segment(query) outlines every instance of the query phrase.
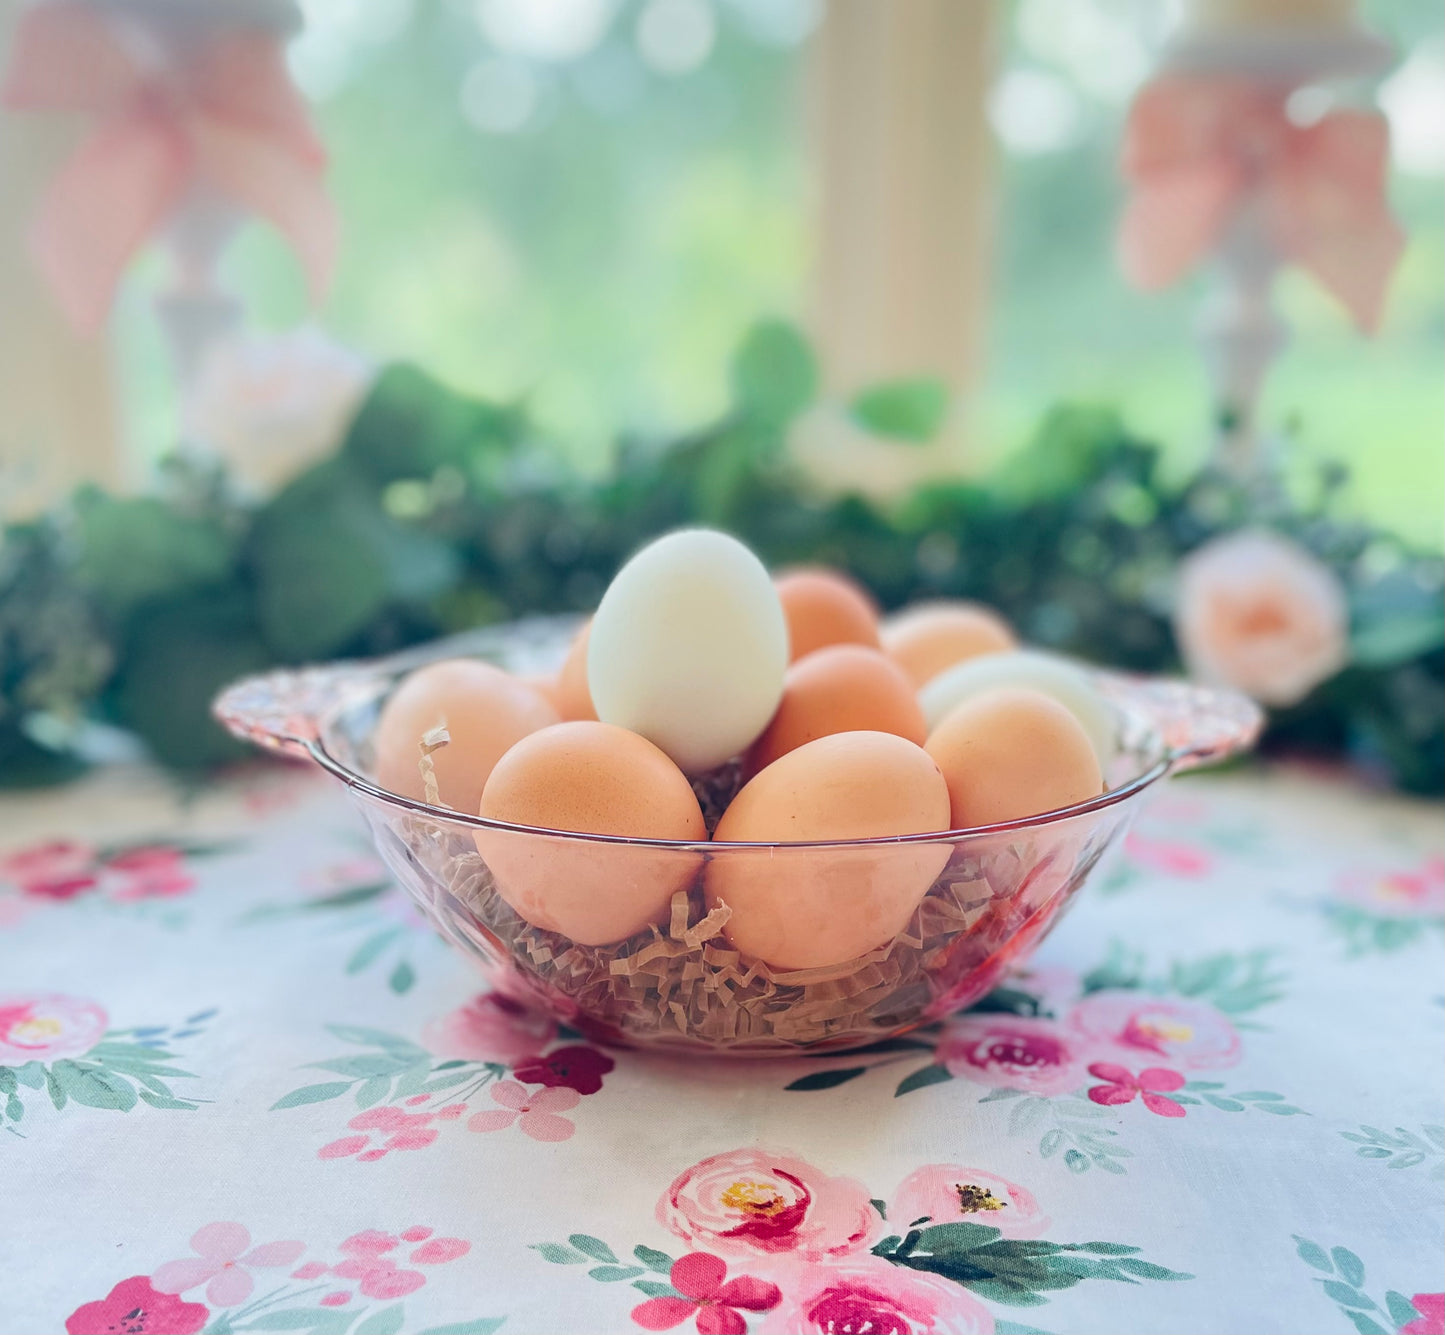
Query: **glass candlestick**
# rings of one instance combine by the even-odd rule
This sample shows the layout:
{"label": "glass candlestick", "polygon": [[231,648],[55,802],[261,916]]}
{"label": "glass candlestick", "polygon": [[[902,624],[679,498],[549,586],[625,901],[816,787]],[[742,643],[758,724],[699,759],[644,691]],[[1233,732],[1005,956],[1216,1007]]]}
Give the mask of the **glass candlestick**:
{"label": "glass candlestick", "polygon": [[[1239,476],[1260,472],[1268,464],[1258,409],[1267,375],[1288,342],[1288,328],[1273,303],[1275,276],[1285,260],[1267,218],[1264,173],[1248,160],[1250,153],[1268,154],[1270,144],[1244,145],[1239,149],[1248,186],[1214,252],[1215,285],[1201,312],[1198,330],[1212,385],[1217,461]],[[1327,81],[1368,76],[1388,68],[1393,58],[1390,47],[1331,6],[1322,6],[1314,24],[1299,13],[1289,22],[1188,23],[1166,47],[1160,73],[1248,81],[1285,116],[1286,104],[1296,90]]]}

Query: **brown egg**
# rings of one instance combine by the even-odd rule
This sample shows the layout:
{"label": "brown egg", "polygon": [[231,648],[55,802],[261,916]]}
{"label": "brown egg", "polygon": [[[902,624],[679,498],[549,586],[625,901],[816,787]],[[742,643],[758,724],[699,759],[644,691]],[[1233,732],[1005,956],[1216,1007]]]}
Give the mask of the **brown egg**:
{"label": "brown egg", "polygon": [[849,731],[875,731],[895,734],[921,746],[927,737],[927,727],[914,687],[904,671],[879,651],[850,643],[825,647],[794,663],[786,674],[783,698],[770,724],[746,754],[745,772],[755,774],[784,754],[822,736]]}
{"label": "brown egg", "polygon": [[933,677],[958,662],[983,654],[1007,651],[1015,647],[1016,640],[1009,626],[997,613],[981,605],[960,601],[939,601],[907,608],[884,622],[881,632],[883,650],[908,673],[916,687],[921,687]]}
{"label": "brown egg", "polygon": [[[485,818],[544,829],[702,843],[707,837],[703,816],[688,780],[664,752],[634,732],[593,720],[558,723],[524,738],[497,763],[482,795],[480,813]],[[702,856],[694,852],[575,840],[529,832],[478,830],[474,836],[478,850],[496,879],[498,892],[525,921],[587,946],[618,942],[666,917],[672,896],[696,875]]]}
{"label": "brown egg", "polygon": [[552,676],[530,675],[519,678],[522,682],[533,689],[557,711],[559,718],[562,718],[560,693],[558,679]]}
{"label": "brown egg", "polygon": [[449,743],[431,754],[441,803],[469,815],[476,813],[483,789],[496,761],[518,740],[559,720],[557,712],[532,686],[492,665],[474,660],[457,659],[431,664],[408,675],[384,706],[375,733],[375,775],[380,786],[409,798],[425,800],[424,781],[419,767],[421,736],[441,724],[451,734]]}
{"label": "brown egg", "polygon": [[820,567],[800,567],[783,572],[774,581],[787,623],[790,642],[790,661],[796,661],[817,650],[833,644],[853,643],[879,648],[878,612],[872,599],[861,586],[840,572]]}
{"label": "brown egg", "polygon": [[[706,867],[705,886],[709,908],[725,903],[733,912],[724,931],[738,951],[781,969],[799,969],[843,963],[893,939],[904,927],[948,860],[952,846],[935,844],[884,844],[862,847],[717,849]],[[947,787],[936,765],[920,747],[896,735],[873,730],[833,734],[797,747],[756,775],[736,796],[714,832],[714,842],[854,840],[947,830],[949,814]]]}
{"label": "brown egg", "polygon": [[1104,786],[1096,751],[1082,725],[1068,709],[1048,694],[1021,687],[1006,687],[982,693],[956,706],[929,736],[925,749],[942,771],[949,789],[952,826],[967,828],[1015,820],[1063,808],[1099,795]]}
{"label": "brown egg", "polygon": [[564,721],[597,721],[597,714],[591,698],[587,676],[587,654],[591,625],[590,618],[576,634],[557,678],[556,695],[560,714]]}

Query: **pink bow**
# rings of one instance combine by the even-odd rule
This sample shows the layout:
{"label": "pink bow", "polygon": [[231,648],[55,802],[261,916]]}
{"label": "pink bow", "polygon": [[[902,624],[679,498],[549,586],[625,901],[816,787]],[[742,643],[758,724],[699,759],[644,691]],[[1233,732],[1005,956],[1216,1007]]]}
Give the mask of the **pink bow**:
{"label": "pink bow", "polygon": [[133,255],[169,216],[192,185],[207,186],[273,223],[295,248],[306,271],[314,300],[328,285],[336,244],[336,216],[320,182],[326,158],[301,98],[290,81],[277,37],[261,31],[235,31],[203,38],[176,55],[138,25],[109,17],[83,0],[50,0],[22,11],[0,97],[5,106],[20,110],[79,111],[95,118],[89,134],[48,183],[29,234],[33,254],[67,314],[78,327],[92,333],[103,323],[119,278]]}
{"label": "pink bow", "polygon": [[1389,278],[1403,248],[1404,235],[1386,205],[1387,124],[1377,112],[1337,109],[1311,125],[1300,126],[1287,119],[1282,97],[1245,80],[1166,76],[1144,87],[1129,113],[1124,142],[1122,170],[1133,188],[1118,235],[1121,264],[1129,281],[1149,290],[1170,284],[1216,246],[1239,206],[1256,191],[1267,236],[1278,251],[1310,272],[1347,307],[1360,329],[1371,333],[1377,327]]}

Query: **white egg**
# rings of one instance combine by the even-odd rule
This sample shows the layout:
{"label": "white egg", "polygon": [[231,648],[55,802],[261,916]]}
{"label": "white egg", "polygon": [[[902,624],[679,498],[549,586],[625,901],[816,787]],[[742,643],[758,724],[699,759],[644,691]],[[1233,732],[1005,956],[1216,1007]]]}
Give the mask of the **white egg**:
{"label": "white egg", "polygon": [[772,581],[758,558],[738,540],[717,531],[691,528],[664,536],[638,552],[618,573],[603,596],[592,621],[587,652],[587,682],[598,719],[640,733],[664,751],[687,773],[701,773],[744,751],[768,724],[781,698],[790,653],[784,611]]}
{"label": "white egg", "polygon": [[934,677],[919,691],[919,701],[931,732],[957,705],[983,692],[1006,686],[1028,687],[1052,697],[1074,714],[1086,732],[1102,767],[1114,758],[1117,721],[1112,709],[1091,686],[1085,673],[1067,660],[1044,652],[1023,650],[984,655],[961,662]]}

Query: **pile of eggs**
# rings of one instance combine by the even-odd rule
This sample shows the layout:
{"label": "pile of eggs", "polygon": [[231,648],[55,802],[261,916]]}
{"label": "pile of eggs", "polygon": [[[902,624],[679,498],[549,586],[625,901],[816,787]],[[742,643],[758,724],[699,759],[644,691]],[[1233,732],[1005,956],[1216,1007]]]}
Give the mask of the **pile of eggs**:
{"label": "pile of eggs", "polygon": [[[1049,655],[1019,649],[1008,625],[986,607],[960,602],[924,603],[882,620],[870,597],[846,576],[823,568],[796,569],[774,579],[748,547],[720,532],[693,528],[668,534],[640,551],[618,572],[555,679],[523,679],[476,660],[441,661],[410,674],[386,703],[375,734],[376,775],[381,787],[420,801],[429,767],[443,805],[530,830],[478,829],[474,839],[501,896],[526,922],[588,946],[611,945],[666,919],[673,895],[693,882],[701,864],[708,907],[727,906],[726,936],[742,955],[785,970],[850,961],[900,933],[948,860],[948,845],[927,842],[809,851],[732,850],[704,860],[701,851],[547,838],[539,829],[703,845],[710,837],[693,781],[737,762],[743,781],[712,830],[711,843],[806,844],[940,833],[1026,818],[1098,796],[1113,743],[1114,718],[1081,671]],[[423,762],[424,739],[440,726],[449,739]]]}

